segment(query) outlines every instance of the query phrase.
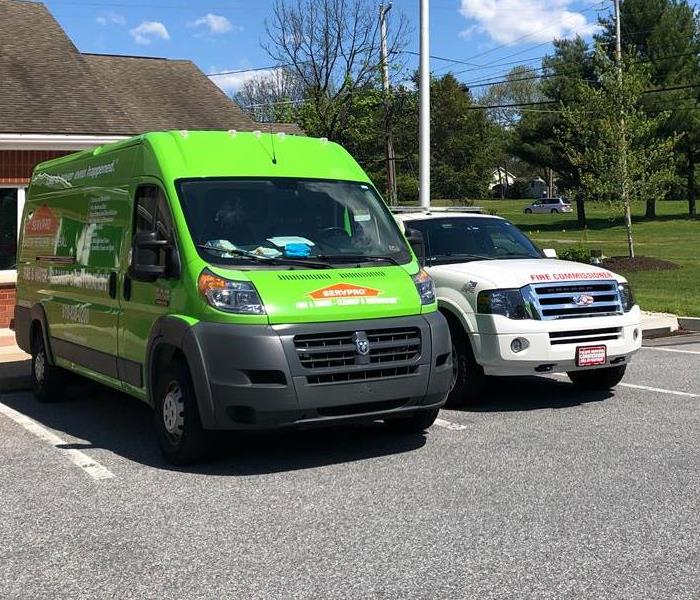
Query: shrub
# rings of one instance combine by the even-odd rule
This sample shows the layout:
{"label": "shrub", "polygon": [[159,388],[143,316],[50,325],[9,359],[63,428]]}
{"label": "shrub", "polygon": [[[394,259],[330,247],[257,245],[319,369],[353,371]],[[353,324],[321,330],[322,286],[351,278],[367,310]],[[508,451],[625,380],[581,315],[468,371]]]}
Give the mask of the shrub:
{"label": "shrub", "polygon": [[590,250],[580,244],[579,246],[573,246],[565,248],[558,253],[560,259],[583,263],[590,264]]}

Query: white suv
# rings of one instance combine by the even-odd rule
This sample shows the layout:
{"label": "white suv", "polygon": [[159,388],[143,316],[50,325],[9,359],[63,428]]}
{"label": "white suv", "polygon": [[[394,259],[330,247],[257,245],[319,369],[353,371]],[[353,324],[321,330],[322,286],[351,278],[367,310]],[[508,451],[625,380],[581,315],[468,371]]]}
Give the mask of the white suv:
{"label": "white suv", "polygon": [[566,212],[572,212],[572,208],[570,202],[561,198],[543,198],[533,202],[524,209],[524,213],[530,214],[533,213],[550,213],[554,214]]}

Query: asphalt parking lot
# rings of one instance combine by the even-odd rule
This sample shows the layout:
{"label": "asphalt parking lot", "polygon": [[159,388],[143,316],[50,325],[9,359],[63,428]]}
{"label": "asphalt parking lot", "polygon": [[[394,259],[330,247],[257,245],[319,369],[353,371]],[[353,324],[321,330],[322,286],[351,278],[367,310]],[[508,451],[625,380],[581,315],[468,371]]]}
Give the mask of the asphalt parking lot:
{"label": "asphalt parking lot", "polygon": [[506,380],[478,405],[461,411],[443,410],[440,422],[425,435],[407,436],[387,432],[380,424],[340,429],[226,439],[218,459],[202,467],[178,471],[164,464],[156,448],[148,408],[129,398],[93,385],[68,390],[63,404],[39,405],[27,392],[0,396],[0,598],[699,598],[700,591],[700,338],[642,349],[615,393],[577,393],[564,377]]}

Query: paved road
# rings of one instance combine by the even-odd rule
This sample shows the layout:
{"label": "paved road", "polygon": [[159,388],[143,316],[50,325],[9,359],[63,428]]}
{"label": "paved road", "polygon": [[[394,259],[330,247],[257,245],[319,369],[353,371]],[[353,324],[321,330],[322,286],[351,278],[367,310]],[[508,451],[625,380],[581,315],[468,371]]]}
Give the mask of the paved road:
{"label": "paved road", "polygon": [[[511,380],[496,387],[491,397],[469,411],[442,411],[443,426],[434,426],[426,436],[402,436],[385,432],[381,425],[226,441],[220,459],[205,467],[181,471],[168,468],[159,457],[151,434],[149,410],[128,398],[93,386],[69,391],[65,403],[40,406],[25,393],[0,397],[6,409],[0,418],[0,598],[596,598],[699,598],[700,591],[700,342],[643,349],[615,394],[576,393],[565,378]],[[15,421],[25,414],[50,431],[44,440]],[[80,468],[80,455],[98,462],[103,471]]]}

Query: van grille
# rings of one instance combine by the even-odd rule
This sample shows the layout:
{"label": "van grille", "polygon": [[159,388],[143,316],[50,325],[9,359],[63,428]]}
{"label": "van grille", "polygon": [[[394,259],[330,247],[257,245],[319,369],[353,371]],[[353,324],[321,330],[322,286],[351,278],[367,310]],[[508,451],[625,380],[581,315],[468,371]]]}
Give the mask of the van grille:
{"label": "van grille", "polygon": [[[570,282],[559,284],[537,284],[531,285],[539,313],[543,320],[552,319],[575,318],[622,314],[623,312],[617,281],[596,281],[594,282]],[[587,296],[593,299],[588,305],[577,304],[573,299],[579,296]]]}
{"label": "van grille", "polygon": [[[411,374],[406,368],[412,368],[421,355],[421,330],[416,327],[397,328],[295,335],[293,339],[298,359],[303,368],[318,373],[317,377],[308,377],[309,383],[330,383],[401,376]],[[358,335],[365,336],[369,344],[369,352],[365,355],[360,354],[354,340]]]}
{"label": "van grille", "polygon": [[610,341],[620,339],[622,335],[622,328],[606,328],[586,330],[580,330],[556,332],[549,332],[550,345],[575,344]]}

